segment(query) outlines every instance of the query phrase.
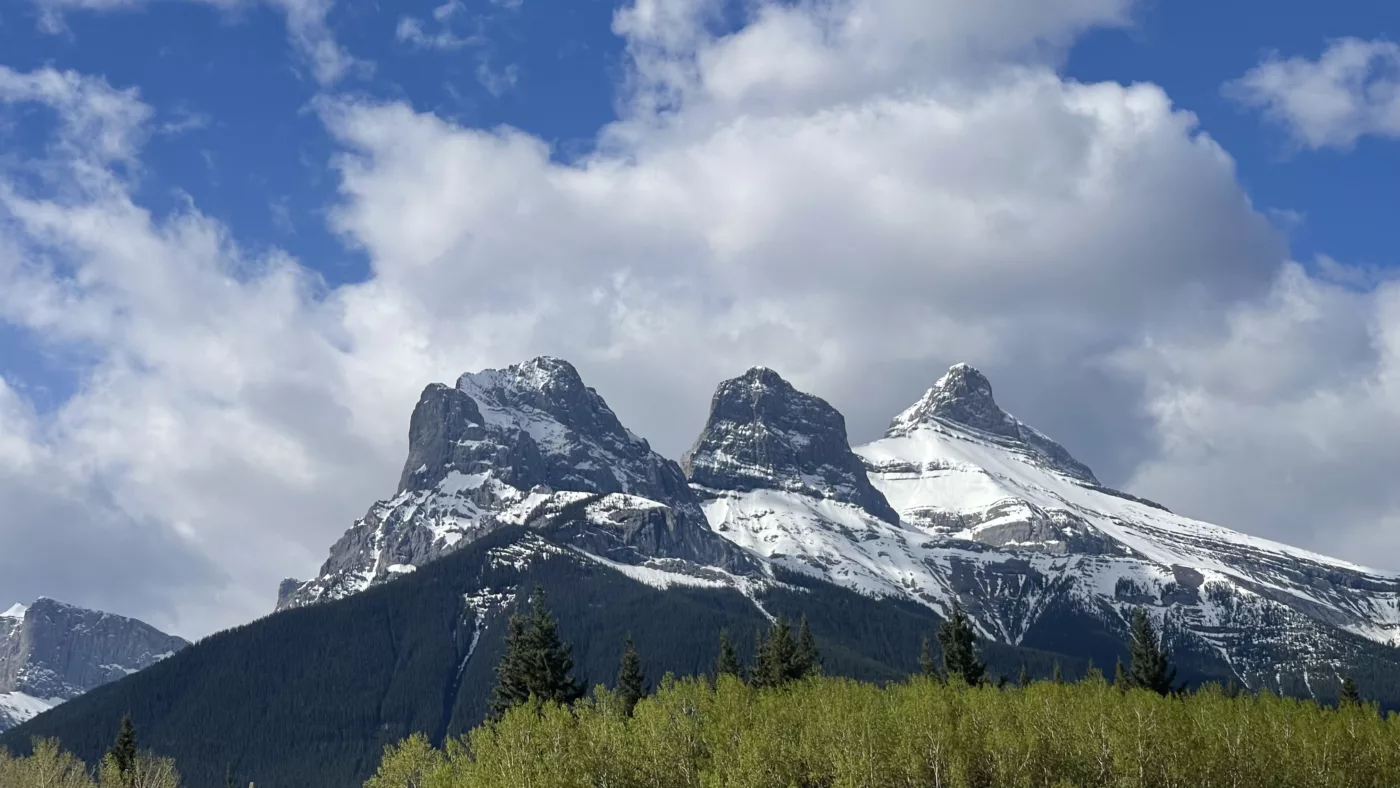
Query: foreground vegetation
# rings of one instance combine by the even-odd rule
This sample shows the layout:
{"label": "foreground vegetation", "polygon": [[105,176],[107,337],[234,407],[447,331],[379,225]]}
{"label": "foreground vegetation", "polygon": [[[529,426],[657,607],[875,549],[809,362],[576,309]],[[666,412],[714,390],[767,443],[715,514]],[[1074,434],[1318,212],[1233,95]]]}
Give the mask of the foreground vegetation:
{"label": "foreground vegetation", "polygon": [[618,695],[602,689],[575,705],[522,705],[439,750],[417,735],[390,749],[367,788],[564,788],[592,786],[775,788],[857,787],[1118,788],[1248,788],[1400,786],[1400,717],[1382,718],[1373,707],[1349,703],[1335,709],[1267,694],[1233,696],[1214,686],[1190,694],[1162,696],[1149,690],[1117,688],[1097,676],[1072,685],[1045,681],[1001,688],[921,677],[883,687],[845,679],[812,677],[777,688],[755,689],[728,675],[713,684],[704,679],[666,680],[655,695],[639,700],[630,718]]}
{"label": "foreground vegetation", "polygon": [[1008,680],[989,680],[970,621],[957,607],[937,631],[941,664],[926,641],[920,676],[884,686],[820,675],[821,658],[805,620],[796,636],[780,617],[754,647],[754,665],[744,668],[727,636],[722,634],[714,679],[665,677],[657,694],[646,698],[638,655],[629,643],[613,690],[600,686],[586,699],[571,674],[570,647],[561,641],[539,590],[529,617],[518,613],[500,666],[491,722],[437,749],[421,734],[390,748],[366,788],[1208,788],[1362,788],[1400,785],[1400,716],[1381,717],[1378,707],[1361,703],[1353,683],[1339,707],[1208,685],[1190,693],[1175,683],[1169,656],[1143,610],[1134,611],[1129,641],[1131,666],[1117,665],[1112,683],[1095,669],[1081,682]]}
{"label": "foreground vegetation", "polygon": [[118,733],[116,741],[93,771],[81,760],[71,754],[61,750],[57,742],[51,739],[36,739],[30,756],[15,758],[0,748],[0,788],[180,788],[181,778],[173,760],[137,750],[131,719],[125,718]]}
{"label": "foreground vegetation", "polygon": [[[1383,716],[1378,706],[1363,701],[1354,682],[1346,680],[1337,707],[1210,684],[1191,690],[1176,681],[1171,656],[1144,610],[1133,611],[1127,644],[1129,664],[1117,663],[1111,681],[1094,668],[1079,683],[1064,682],[1057,664],[1050,680],[1033,680],[1024,665],[1016,682],[987,669],[972,622],[956,606],[923,645],[918,675],[883,685],[823,675],[823,656],[805,617],[795,629],[780,616],[756,635],[749,665],[723,630],[709,675],[677,680],[668,674],[651,694],[642,657],[628,636],[611,689],[600,685],[587,695],[574,673],[573,647],[563,637],[540,589],[511,617],[485,724],[461,736],[415,734],[386,750],[366,788],[1219,788],[1376,788],[1400,785],[1400,715]],[[50,740],[35,740],[32,755],[17,759],[0,752],[0,788],[178,788],[182,783],[173,761],[139,751],[129,715],[93,771]],[[236,784],[231,763],[221,782],[228,788]],[[275,779],[268,788],[312,783]]]}

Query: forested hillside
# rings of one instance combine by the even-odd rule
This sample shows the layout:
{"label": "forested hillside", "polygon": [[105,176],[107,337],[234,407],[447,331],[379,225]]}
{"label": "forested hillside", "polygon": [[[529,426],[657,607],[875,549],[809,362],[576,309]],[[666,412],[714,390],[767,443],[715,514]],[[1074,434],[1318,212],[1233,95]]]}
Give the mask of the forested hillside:
{"label": "forested hillside", "polygon": [[[744,660],[749,658],[756,635],[769,624],[753,601],[732,590],[673,587],[662,591],[545,542],[537,533],[507,528],[404,578],[336,602],[286,611],[211,637],[149,669],[75,699],[0,737],[0,748],[25,753],[33,736],[53,737],[89,764],[101,758],[124,714],[131,713],[146,748],[176,759],[191,786],[222,785],[229,770],[241,786],[255,780],[260,788],[339,788],[360,783],[373,772],[383,747],[420,731],[436,744],[471,729],[484,718],[512,602],[518,590],[543,586],[577,661],[576,673],[589,686],[613,681],[626,637],[632,636],[653,684],[666,672],[693,676],[713,669],[721,629],[728,629]],[[824,583],[805,581],[761,594],[763,609],[795,621],[806,615],[823,652],[826,673],[876,681],[899,680],[918,669],[920,643],[940,622],[927,608],[910,603],[881,602]],[[1057,660],[1069,676],[1084,672],[1083,660],[991,643],[985,652],[993,672],[1014,677],[1025,664],[1033,675],[1049,676]],[[528,560],[522,557],[521,539],[538,539]],[[503,604],[483,604],[491,596]]]}
{"label": "forested hillside", "polygon": [[1339,710],[1268,694],[1234,696],[1215,685],[1183,696],[1164,696],[1142,689],[1121,690],[1099,677],[1072,684],[1044,681],[1000,688],[920,677],[882,687],[845,679],[817,677],[775,689],[756,690],[726,676],[715,686],[703,679],[670,682],[637,705],[630,718],[614,693],[602,692],[573,706],[520,707],[440,751],[418,736],[391,750],[367,788],[584,788],[594,786],[772,788],[776,786],[902,788],[1388,788],[1400,784],[1400,716],[1381,717],[1374,705],[1345,704]]}

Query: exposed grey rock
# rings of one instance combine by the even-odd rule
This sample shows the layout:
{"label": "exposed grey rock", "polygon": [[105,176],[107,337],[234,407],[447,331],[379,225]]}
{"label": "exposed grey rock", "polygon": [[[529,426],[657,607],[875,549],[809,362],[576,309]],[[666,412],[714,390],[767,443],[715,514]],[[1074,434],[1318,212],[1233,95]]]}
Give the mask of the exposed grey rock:
{"label": "exposed grey rock", "polygon": [[[666,507],[663,515],[648,505],[638,507],[638,520],[631,527],[620,521],[610,541],[640,555],[701,559],[734,568],[753,570],[754,564],[742,551],[712,534],[678,464],[653,452],[647,442],[626,429],[596,391],[586,386],[572,365],[559,359],[543,357],[504,369],[462,375],[455,387],[435,383],[424,390],[410,420],[409,450],[395,498],[379,502],[336,542],[316,578],[305,582],[287,580],[279,588],[277,609],[338,598],[410,571],[455,550],[504,524],[564,527],[556,510],[546,519],[539,512],[580,502],[577,494],[631,496]],[[584,531],[603,527],[585,520],[576,526]]]}
{"label": "exposed grey rock", "polygon": [[1058,443],[1003,411],[995,402],[990,382],[981,372],[967,364],[960,363],[954,366],[913,406],[895,418],[887,432],[887,438],[903,435],[923,424],[938,420],[950,422],[1001,438],[1037,453],[1064,474],[1094,486],[1099,484],[1090,469],[1078,461]]}
{"label": "exposed grey rock", "polygon": [[712,400],[709,417],[695,445],[682,457],[681,466],[693,485],[710,490],[743,491],[758,489],[776,489],[854,504],[888,523],[898,523],[898,515],[870,481],[862,462],[850,447],[843,415],[823,399],[797,390],[773,370],[757,366],[740,377],[721,382]]}
{"label": "exposed grey rock", "polygon": [[9,615],[0,616],[0,731],[20,723],[28,716],[15,711],[15,692],[33,699],[57,703],[144,668],[189,645],[184,639],[168,635],[136,619],[75,607],[43,597],[26,609],[16,605]]}

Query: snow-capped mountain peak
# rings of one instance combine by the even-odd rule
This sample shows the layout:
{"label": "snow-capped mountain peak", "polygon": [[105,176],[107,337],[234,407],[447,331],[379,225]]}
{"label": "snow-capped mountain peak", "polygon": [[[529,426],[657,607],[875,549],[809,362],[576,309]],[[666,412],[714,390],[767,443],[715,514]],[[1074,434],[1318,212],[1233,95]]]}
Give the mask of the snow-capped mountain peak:
{"label": "snow-capped mountain peak", "polygon": [[680,461],[691,483],[700,489],[747,491],[765,489],[791,492],[813,498],[851,504],[889,522],[897,522],[897,515],[868,479],[860,459],[851,451],[843,415],[823,399],[796,390],[791,384],[771,369],[756,366],[741,376],[721,383],[712,399],[709,419],[696,442]]}
{"label": "snow-capped mountain peak", "polygon": [[942,426],[973,431],[1007,443],[1008,447],[1028,451],[1059,472],[1089,484],[1098,485],[1098,481],[1091,470],[1053,440],[1002,410],[995,401],[991,383],[983,373],[966,363],[958,363],[951,367],[917,402],[895,417],[886,433],[887,438],[905,437],[923,428]]}
{"label": "snow-capped mountain peak", "polygon": [[[607,496],[609,514],[588,522],[590,528],[610,533],[609,561],[642,561],[633,548],[642,539],[652,556],[699,556],[730,569],[749,569],[749,558],[705,530],[703,516],[678,464],[652,451],[648,443],[627,430],[602,398],[567,361],[542,356],[517,365],[461,375],[455,386],[432,384],[424,390],[410,420],[408,454],[395,498],[377,503],[335,545],[317,577],[309,581],[286,580],[279,590],[278,609],[344,596],[411,571],[504,525],[553,523],[560,512],[584,507],[584,515],[604,504],[588,501]],[[595,541],[582,530],[571,537],[581,544]]]}
{"label": "snow-capped mountain peak", "polygon": [[187,641],[165,634],[137,620],[98,611],[88,610],[43,597],[30,605],[16,604],[0,615],[0,730],[5,730],[86,691],[149,666],[188,645]]}
{"label": "snow-capped mountain peak", "polygon": [[1019,439],[1018,422],[999,407],[995,401],[990,381],[977,369],[965,363],[958,363],[951,367],[917,402],[894,419],[887,434],[901,434],[933,419],[941,419],[1012,439]]}

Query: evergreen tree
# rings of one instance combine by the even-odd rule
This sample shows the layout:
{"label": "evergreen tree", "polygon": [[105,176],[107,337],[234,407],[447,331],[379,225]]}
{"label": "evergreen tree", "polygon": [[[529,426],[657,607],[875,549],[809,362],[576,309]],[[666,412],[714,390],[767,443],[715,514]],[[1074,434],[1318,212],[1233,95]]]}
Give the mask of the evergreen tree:
{"label": "evergreen tree", "polygon": [[534,694],[542,700],[566,704],[571,703],[584,695],[584,686],[572,678],[573,662],[570,646],[562,642],[558,633],[557,625],[545,602],[543,589],[537,586],[533,596],[533,612],[528,637],[535,673]]}
{"label": "evergreen tree", "polygon": [[1027,667],[1025,663],[1021,663],[1020,670],[1017,681],[1017,685],[1023,688],[1029,686],[1030,680]]}
{"label": "evergreen tree", "polygon": [[1120,691],[1125,691],[1129,688],[1128,679],[1122,659],[1119,657],[1116,662],[1113,686]]}
{"label": "evergreen tree", "polygon": [[1086,668],[1085,674],[1083,678],[1084,682],[1097,683],[1106,681],[1103,671],[1090,659]]}
{"label": "evergreen tree", "polygon": [[[752,684],[757,687],[776,687],[804,677],[814,669],[813,665],[806,661],[801,644],[793,637],[791,626],[780,616],[771,624],[767,638],[759,637],[758,653],[751,677]],[[810,647],[815,653],[815,644]]]}
{"label": "evergreen tree", "polygon": [[126,714],[122,718],[117,736],[113,745],[108,751],[107,755],[111,758],[124,782],[129,783],[132,776],[137,754],[134,725],[130,714]]}
{"label": "evergreen tree", "polygon": [[1163,695],[1172,693],[1176,671],[1169,665],[1169,654],[1161,643],[1144,609],[1139,607],[1134,610],[1131,626],[1130,650],[1131,662],[1127,682],[1130,687],[1144,689]]}
{"label": "evergreen tree", "polygon": [[1054,684],[1064,684],[1062,669],[1060,662],[1057,660],[1054,662],[1052,680]]}
{"label": "evergreen tree", "polygon": [[631,716],[636,705],[646,692],[644,675],[642,670],[639,656],[631,637],[629,636],[626,641],[617,679],[616,688],[620,700],[627,716]]}
{"label": "evergreen tree", "polygon": [[819,674],[822,660],[813,635],[809,627],[805,613],[801,620],[798,639],[796,659],[796,670],[800,671],[799,678]]}
{"label": "evergreen tree", "polygon": [[1340,688],[1339,701],[1339,705],[1360,705],[1362,702],[1358,686],[1351,676],[1347,676],[1342,679]]}
{"label": "evergreen tree", "polygon": [[528,674],[528,649],[526,620],[522,614],[514,613],[509,620],[504,653],[496,668],[496,682],[489,704],[491,718],[499,718],[508,710],[529,700],[531,691]]}
{"label": "evergreen tree", "polygon": [[933,654],[931,641],[929,637],[925,636],[922,640],[919,661],[921,674],[930,678],[942,678]]}
{"label": "evergreen tree", "polygon": [[730,675],[744,681],[744,671],[739,659],[738,655],[729,638],[727,630],[721,630],[719,653],[715,670],[716,677],[723,675]]}
{"label": "evergreen tree", "polygon": [[937,637],[943,653],[943,670],[949,678],[959,676],[969,685],[976,686],[985,679],[985,665],[977,654],[976,643],[976,635],[970,621],[955,600],[951,615],[940,626],[937,632]]}
{"label": "evergreen tree", "polygon": [[224,783],[225,788],[234,788],[234,784],[231,769],[231,765],[226,767],[226,771]]}
{"label": "evergreen tree", "polygon": [[498,719],[507,710],[532,698],[540,702],[572,703],[583,695],[583,686],[572,678],[573,661],[570,647],[561,641],[555,622],[545,603],[543,588],[536,587],[532,600],[532,611],[528,619],[521,612],[511,616],[506,641],[506,651],[497,667],[497,681],[490,703],[491,716]]}

